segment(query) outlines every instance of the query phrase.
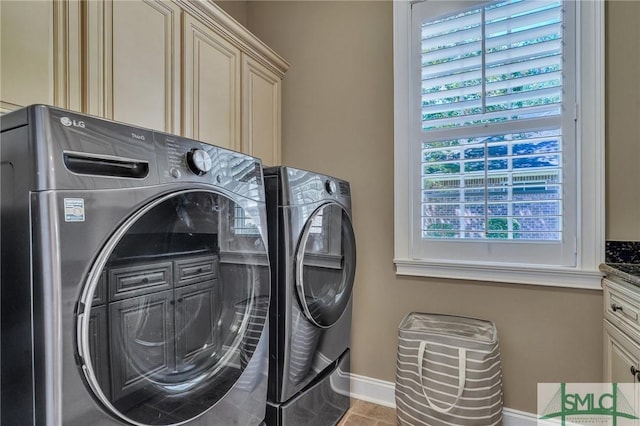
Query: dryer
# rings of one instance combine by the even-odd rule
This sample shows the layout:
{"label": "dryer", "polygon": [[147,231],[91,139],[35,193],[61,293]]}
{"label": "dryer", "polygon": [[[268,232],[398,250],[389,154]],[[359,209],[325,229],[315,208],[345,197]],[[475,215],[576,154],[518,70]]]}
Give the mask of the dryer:
{"label": "dryer", "polygon": [[322,174],[288,167],[265,168],[269,245],[272,279],[272,301],[269,314],[271,331],[270,344],[269,382],[266,421],[268,425],[325,425],[336,424],[349,407],[349,394],[352,294],[356,263],[356,249],[351,217],[351,194],[349,182]]}
{"label": "dryer", "polygon": [[1,332],[0,423],[8,425],[257,425],[263,421],[266,401],[268,349],[267,313],[270,296],[270,278],[266,239],[266,209],[261,162],[256,158],[176,136],[125,125],[46,106],[31,106],[1,117],[1,268],[0,307]]}

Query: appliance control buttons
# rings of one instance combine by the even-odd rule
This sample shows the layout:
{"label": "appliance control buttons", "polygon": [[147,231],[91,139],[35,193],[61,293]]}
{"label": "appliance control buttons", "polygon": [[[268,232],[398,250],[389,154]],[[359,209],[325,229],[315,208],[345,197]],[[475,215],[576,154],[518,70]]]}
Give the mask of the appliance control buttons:
{"label": "appliance control buttons", "polygon": [[179,169],[175,168],[171,168],[170,171],[170,175],[176,179],[178,179],[181,177],[181,173]]}
{"label": "appliance control buttons", "polygon": [[336,192],[337,188],[336,184],[334,181],[327,179],[325,183],[325,188],[328,194],[332,195]]}
{"label": "appliance control buttons", "polygon": [[196,175],[201,176],[205,174],[212,169],[212,162],[211,158],[207,152],[201,149],[195,148],[188,152],[186,158],[189,169]]}

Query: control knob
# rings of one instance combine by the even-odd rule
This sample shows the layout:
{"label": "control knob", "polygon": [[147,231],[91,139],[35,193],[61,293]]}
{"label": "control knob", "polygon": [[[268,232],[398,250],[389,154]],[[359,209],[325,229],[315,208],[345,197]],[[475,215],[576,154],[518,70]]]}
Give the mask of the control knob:
{"label": "control knob", "polygon": [[337,188],[336,183],[333,181],[329,179],[328,178],[325,182],[325,188],[326,192],[330,195],[332,195],[336,192]]}
{"label": "control knob", "polygon": [[201,149],[195,148],[188,152],[186,156],[187,164],[190,170],[196,175],[201,176],[205,174],[211,170],[212,166],[212,162],[211,158],[207,152]]}

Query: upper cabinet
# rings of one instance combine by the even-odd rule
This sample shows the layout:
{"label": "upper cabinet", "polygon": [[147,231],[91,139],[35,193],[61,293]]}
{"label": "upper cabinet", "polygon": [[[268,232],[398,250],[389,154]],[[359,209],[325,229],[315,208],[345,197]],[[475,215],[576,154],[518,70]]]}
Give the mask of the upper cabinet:
{"label": "upper cabinet", "polygon": [[183,114],[182,131],[184,135],[209,143],[230,148],[262,158],[264,165],[280,165],[281,133],[281,81],[289,66],[287,62],[211,1],[199,2],[176,0],[183,9]]}
{"label": "upper cabinet", "polygon": [[241,89],[240,85],[241,69],[241,51],[208,26],[187,13],[183,15],[184,65],[184,110],[183,135],[212,144],[240,151],[241,147],[240,142]]}
{"label": "upper cabinet", "polygon": [[247,153],[261,158],[266,166],[280,163],[280,112],[281,80],[288,68],[288,63],[211,1],[165,0],[116,1],[112,0],[54,0],[35,2],[0,2],[2,41],[1,60],[0,113],[34,103],[50,104],[139,126],[181,135]]}
{"label": "upper cabinet", "polygon": [[243,54],[242,72],[243,80],[243,105],[242,118],[243,122],[242,145],[242,150],[261,158],[265,164],[273,165],[280,164],[280,139],[281,105],[280,101],[281,95],[281,77],[264,65],[247,55]]}
{"label": "upper cabinet", "polygon": [[57,1],[0,1],[0,114],[33,103],[53,104],[66,108],[80,110],[80,64],[79,60],[80,36],[80,7],[78,1],[68,0]]}
{"label": "upper cabinet", "polygon": [[0,21],[2,61],[0,63],[1,69],[2,109],[10,109],[14,106],[31,103],[53,103],[53,68],[52,64],[53,40],[53,3],[42,2],[12,2],[2,1],[0,5]]}
{"label": "upper cabinet", "polygon": [[86,8],[85,59],[87,70],[86,78],[85,111],[91,114],[152,129],[174,133],[180,132],[180,74],[181,70],[180,33],[181,8],[172,2],[151,0],[137,1],[89,1],[85,3]]}

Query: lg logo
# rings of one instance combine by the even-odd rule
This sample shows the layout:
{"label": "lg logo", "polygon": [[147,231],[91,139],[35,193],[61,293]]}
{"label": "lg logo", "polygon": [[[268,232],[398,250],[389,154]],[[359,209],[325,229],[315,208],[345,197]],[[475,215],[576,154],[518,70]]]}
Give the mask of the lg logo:
{"label": "lg logo", "polygon": [[73,126],[74,127],[85,128],[85,124],[84,121],[78,121],[71,119],[68,117],[62,117],[60,120],[61,124],[67,127]]}

